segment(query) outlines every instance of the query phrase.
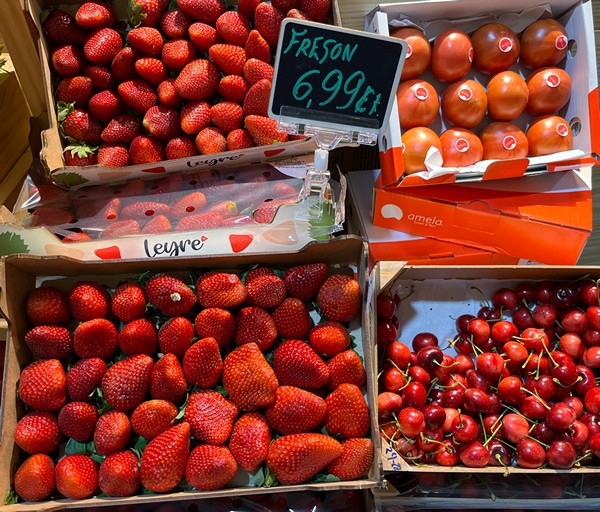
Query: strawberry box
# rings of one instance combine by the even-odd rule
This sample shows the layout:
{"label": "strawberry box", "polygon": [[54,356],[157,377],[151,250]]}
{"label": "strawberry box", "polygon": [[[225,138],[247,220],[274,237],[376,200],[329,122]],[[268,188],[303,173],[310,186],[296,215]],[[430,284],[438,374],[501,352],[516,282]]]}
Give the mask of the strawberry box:
{"label": "strawberry box", "polygon": [[[18,421],[31,409],[25,408],[25,403],[38,407],[36,399],[30,393],[36,388],[26,388],[27,375],[21,371],[32,363],[32,349],[40,356],[35,345],[31,345],[32,325],[23,313],[31,292],[43,284],[60,290],[71,293],[71,312],[81,319],[98,314],[98,309],[89,310],[89,306],[95,308],[108,296],[104,295],[106,289],[114,290],[118,285],[143,274],[151,280],[143,284],[150,300],[154,301],[158,309],[149,318],[156,318],[160,326],[165,318],[163,314],[180,314],[184,320],[186,316],[195,322],[196,309],[190,309],[188,314],[183,312],[185,308],[196,308],[188,302],[191,293],[199,292],[207,301],[209,296],[203,294],[214,289],[211,283],[215,284],[219,270],[232,275],[239,275],[244,279],[245,272],[256,266],[263,266],[284,269],[304,264],[320,262],[325,264],[330,274],[344,274],[348,277],[337,276],[332,280],[348,282],[354,276],[362,283],[365,275],[365,245],[359,238],[348,236],[332,242],[317,242],[310,244],[300,251],[277,254],[264,254],[195,258],[183,257],[164,260],[137,260],[105,262],[87,262],[61,256],[47,256],[41,257],[26,255],[15,255],[4,258],[3,263],[1,306],[2,314],[7,318],[9,325],[9,338],[5,362],[5,375],[2,400],[3,409],[2,424],[2,440],[0,444],[0,463],[3,469],[0,484],[0,491],[5,497],[14,483],[15,471],[23,460],[24,454],[15,442],[15,433]],[[145,505],[160,502],[249,495],[262,495],[266,493],[296,491],[316,491],[372,488],[379,484],[379,450],[377,445],[374,454],[374,460],[364,477],[352,480],[344,481],[322,474],[315,480],[306,480],[304,483],[264,487],[264,474],[259,474],[262,470],[252,473],[239,469],[228,485],[220,490],[197,491],[186,485],[175,489],[175,482],[168,492],[161,482],[150,485],[157,493],[136,494],[125,498],[108,498],[93,492],[94,497],[87,499],[75,496],[65,499],[55,492],[51,495],[51,499],[36,504],[20,502],[7,508],[7,510],[38,510],[49,506],[55,509],[78,507],[104,506],[139,503]],[[347,324],[356,353],[363,360],[366,373],[366,382],[362,389],[355,386],[361,395],[360,402],[364,401],[369,404],[369,410],[373,411],[374,391],[371,352],[368,344],[371,337],[368,333],[371,324],[366,311],[360,303],[364,302],[366,291],[363,285],[359,286],[362,291],[362,300],[354,291],[352,303],[359,307],[362,311]],[[134,298],[128,299],[128,308],[124,310],[118,307],[118,298],[110,299],[115,316],[112,320],[96,318],[67,324],[65,329],[78,328],[77,353],[91,355],[90,350],[98,355],[97,350],[103,351],[109,346],[100,341],[99,337],[86,338],[85,332],[92,321],[94,327],[110,329],[108,324],[113,324],[112,331],[118,325],[122,332],[121,325],[117,319],[130,320],[127,310],[131,311]],[[268,365],[257,344],[250,343],[239,347],[249,354],[241,358],[232,358],[228,368],[228,362],[223,363],[223,383],[231,400],[236,396],[245,411],[254,408],[245,401],[250,396],[242,392],[247,381],[237,379],[231,380],[240,364],[244,365],[256,358],[262,359],[261,369],[268,374],[273,370],[266,370],[264,365]],[[196,423],[200,399],[210,396],[222,401],[229,401],[229,407],[218,410],[231,410],[231,401],[215,391],[198,392],[196,387],[191,393],[184,416],[184,421],[169,429],[183,430],[186,424],[193,425],[197,436],[204,436],[200,431],[211,423]],[[111,367],[113,375],[128,365],[134,372],[143,372],[142,368],[147,368],[152,359],[143,353],[119,359]],[[51,453],[59,460],[64,460],[63,455],[76,455],[89,452],[92,447],[85,442],[75,443],[71,440],[65,444],[66,436]],[[114,394],[116,382],[106,374],[108,379],[103,381],[104,395],[109,404],[116,408],[111,412],[116,418],[122,405],[119,401],[121,394]],[[166,303],[154,295],[154,291],[161,293],[157,286],[164,287],[167,282],[172,282],[171,292],[177,289],[177,293],[169,296],[179,298],[173,303],[170,298]],[[247,313],[243,313],[245,308],[232,310],[236,315],[236,322],[240,331],[239,336],[243,336],[243,330],[249,326]],[[94,304],[74,300],[75,295],[82,297],[81,293],[101,294],[104,298]],[[272,300],[274,294],[260,294],[247,289],[247,294],[266,306],[265,300]],[[163,352],[170,349],[173,357],[178,358],[173,353],[179,349],[169,343],[168,339],[161,336],[158,341]],[[195,292],[180,283],[195,281],[190,274],[192,268],[198,275],[204,272],[208,272],[196,281]],[[120,347],[131,353],[132,347],[125,341],[126,333],[120,335]],[[209,337],[199,345],[195,343],[188,348],[195,347],[194,351],[204,348],[204,343],[217,343],[215,339]],[[42,320],[34,313],[35,309],[31,304],[27,309],[29,317],[34,322]],[[374,418],[372,412],[368,412],[368,428],[374,432]],[[199,374],[193,373],[200,386],[209,384]],[[232,346],[232,352],[224,349],[225,362],[229,354],[243,354]],[[281,363],[286,358],[283,350],[273,357]],[[320,301],[328,315],[333,315],[331,308]],[[167,273],[172,277],[150,278],[160,273]],[[250,334],[254,338],[259,333],[256,326]],[[136,441],[138,449],[142,448],[144,443],[141,439]],[[85,282],[97,282],[100,286],[95,285],[90,288]],[[128,337],[130,342],[135,343],[139,336]],[[44,404],[51,403],[50,394],[47,394]],[[129,387],[125,395],[129,395],[135,387]],[[20,381],[19,399],[15,392]],[[117,297],[125,292],[120,290],[113,294]],[[218,365],[212,365],[209,372],[214,372]],[[195,372],[193,365],[187,367],[188,371]],[[54,364],[47,358],[42,364]],[[69,397],[73,396],[74,388],[70,388]],[[97,443],[101,443],[101,437],[94,437]],[[253,279],[263,274],[255,272]],[[335,311],[341,312],[340,306],[335,306]],[[266,384],[260,384],[259,389],[265,389]],[[161,441],[158,437],[149,442],[148,448],[154,440]],[[139,302],[143,307],[146,301],[143,299]],[[228,300],[232,300],[233,295],[229,293]],[[41,314],[47,314],[48,310],[44,309]],[[72,458],[62,464],[73,462]],[[170,309],[175,305],[177,311]],[[244,321],[240,315],[247,316]],[[173,363],[165,361],[163,365]],[[239,291],[239,284],[234,288]],[[221,423],[214,423],[215,428]],[[137,434],[130,441],[137,439]],[[338,449],[334,442],[336,454]],[[66,488],[61,486],[62,490],[66,492]],[[348,316],[349,310],[343,314]],[[192,447],[197,443],[193,440]],[[287,286],[293,286],[290,281]],[[49,321],[46,316],[43,321]],[[374,438],[376,445],[378,438]],[[200,308],[203,312],[208,310]],[[305,348],[310,347],[304,343]]]}

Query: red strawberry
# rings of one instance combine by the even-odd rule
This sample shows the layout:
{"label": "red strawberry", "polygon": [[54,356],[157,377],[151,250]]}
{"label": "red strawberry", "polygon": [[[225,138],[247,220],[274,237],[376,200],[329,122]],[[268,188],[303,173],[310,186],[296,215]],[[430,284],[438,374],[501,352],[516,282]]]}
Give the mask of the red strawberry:
{"label": "red strawberry", "polygon": [[226,141],[225,136],[222,131],[215,127],[209,126],[198,133],[195,140],[196,145],[199,152],[204,155],[219,153],[226,151]]}
{"label": "red strawberry", "polygon": [[288,135],[277,130],[277,121],[268,117],[254,115],[250,115],[245,118],[246,127],[253,138],[257,145],[268,145],[280,142],[287,142],[288,138]]}
{"label": "red strawberry", "polygon": [[154,276],[149,280],[146,286],[146,293],[151,303],[165,316],[173,317],[182,315],[189,311],[196,303],[196,296],[189,286],[181,279],[172,275],[162,273]]}
{"label": "red strawberry", "polygon": [[96,423],[96,427],[94,433],[94,443],[97,453],[103,455],[107,455],[118,452],[124,449],[130,441],[132,429],[129,417],[124,412],[115,410],[110,410],[99,417]]}
{"label": "red strawberry", "polygon": [[137,78],[138,78],[135,68],[135,61],[141,57],[140,53],[136,50],[129,46],[126,46],[116,55],[111,63],[111,72],[116,80],[119,82],[123,82]]}
{"label": "red strawberry", "polygon": [[249,89],[249,85],[243,76],[236,75],[227,75],[222,78],[219,84],[218,89],[219,94],[222,96],[223,100],[242,104]]}
{"label": "red strawberry", "polygon": [[197,57],[197,51],[195,46],[187,39],[174,39],[165,43],[163,48],[161,57],[164,64],[167,67],[171,70],[178,71],[182,70],[186,65]]}
{"label": "red strawberry", "polygon": [[138,405],[131,414],[131,426],[134,432],[148,440],[153,439],[170,428],[174,425],[179,411],[173,403],[167,400],[161,399],[154,399],[145,401]]}
{"label": "red strawberry", "polygon": [[83,499],[91,497],[96,492],[98,485],[98,465],[89,457],[85,455],[75,454],[73,455],[67,455],[58,462],[55,468],[55,474],[56,488],[64,497],[72,499]]}
{"label": "red strawberry", "polygon": [[86,59],[81,48],[73,45],[62,45],[52,50],[50,56],[52,67],[57,74],[62,77],[69,77],[81,74],[83,67],[86,63]]}
{"label": "red strawberry", "polygon": [[232,130],[226,137],[227,151],[237,151],[256,146],[253,139],[247,130],[243,129]]}
{"label": "red strawberry", "polygon": [[57,86],[56,93],[56,100],[67,103],[73,103],[75,108],[86,108],[92,93],[92,81],[90,78],[83,76],[72,76],[61,79]]}
{"label": "red strawberry", "polygon": [[125,450],[108,455],[100,465],[98,477],[98,485],[101,491],[108,496],[117,497],[122,497],[131,496],[137,493],[141,485],[139,474],[139,462],[138,458],[132,450]]}
{"label": "red strawberry", "polygon": [[28,320],[35,325],[51,324],[58,325],[64,325],[69,322],[71,315],[68,302],[68,297],[66,293],[59,289],[51,286],[44,286],[33,289],[28,295],[26,301],[25,310]]}
{"label": "red strawberry", "polygon": [[212,388],[218,382],[221,377],[223,368],[223,362],[220,353],[219,346],[214,338],[210,337],[206,337],[199,340],[190,346],[183,356],[183,370],[187,381],[191,384],[205,389]]}
{"label": "red strawberry", "polygon": [[331,437],[317,433],[300,433],[280,437],[271,444],[266,461],[267,467],[273,472],[280,483],[285,485],[302,483],[314,476],[322,469],[342,454],[343,450],[341,444]]}
{"label": "red strawberry", "polygon": [[333,274],[326,279],[319,290],[317,297],[317,305],[328,320],[332,320],[340,322],[347,322],[357,314],[360,308],[361,294],[360,287],[358,281],[352,277],[341,274]]}
{"label": "red strawberry", "polygon": [[162,35],[156,28],[144,26],[131,29],[127,36],[130,47],[138,51],[142,56],[158,58],[161,54],[164,43]]}
{"label": "red strawberry", "polygon": [[155,215],[149,222],[145,224],[141,231],[142,234],[152,234],[165,233],[171,231],[172,226],[169,220],[166,216],[162,215]]}
{"label": "red strawberry", "polygon": [[61,9],[53,9],[42,22],[42,27],[48,37],[53,43],[62,44],[82,45],[84,41],[86,32],[77,24],[75,18],[65,11]]}
{"label": "red strawberry", "polygon": [[187,463],[185,475],[187,482],[195,488],[201,491],[208,491],[220,489],[226,486],[234,477],[237,471],[237,463],[233,456],[227,447],[206,444],[195,447],[191,452]]}
{"label": "red strawberry", "polygon": [[205,209],[207,201],[206,200],[206,196],[201,192],[197,191],[195,192],[190,192],[179,199],[171,206],[171,218],[178,220],[190,214],[197,213]]}
{"label": "red strawberry", "polygon": [[70,223],[74,221],[74,217],[71,212],[61,207],[45,206],[39,206],[33,213],[29,222],[29,227],[40,226],[51,226]]}
{"label": "red strawberry", "polygon": [[107,143],[117,143],[128,144],[141,134],[141,124],[135,117],[127,113],[116,115],[110,122],[109,122],[102,132],[102,140]]}
{"label": "red strawberry", "polygon": [[258,59],[253,58],[249,58],[244,65],[243,70],[243,75],[251,86],[261,80],[268,80],[270,83],[273,79],[274,73],[274,68],[268,63]]}
{"label": "red strawberry", "polygon": [[279,199],[298,199],[298,191],[296,187],[291,184],[284,181],[278,181],[273,184],[272,189],[272,194],[274,198]]}
{"label": "red strawberry", "polygon": [[165,354],[171,353],[180,358],[190,346],[195,335],[193,324],[185,317],[178,316],[170,318],[160,326],[158,333],[158,339],[160,351]]}
{"label": "red strawberry", "polygon": [[145,80],[151,85],[155,87],[168,78],[168,70],[163,62],[157,58],[149,57],[143,57],[135,61],[135,70],[140,77]]}
{"label": "red strawberry", "polygon": [[141,231],[140,223],[136,220],[124,220],[122,221],[114,221],[104,229],[99,238],[102,239],[108,239],[119,238],[132,235],[139,235]]}
{"label": "red strawberry", "polygon": [[162,141],[167,142],[180,134],[180,118],[179,111],[173,108],[160,105],[149,108],[145,113],[142,124],[146,131],[156,138]]}
{"label": "red strawberry", "polygon": [[190,425],[186,421],[170,428],[150,441],[142,453],[140,472],[141,484],[147,489],[154,492],[167,492],[173,489],[183,478],[185,474],[185,467],[189,456],[190,438]]}
{"label": "red strawberry", "polygon": [[373,461],[373,453],[374,449],[372,440],[368,438],[353,438],[342,441],[342,455],[329,464],[326,469],[328,473],[335,475],[343,481],[352,480],[367,476]]}
{"label": "red strawberry", "polygon": [[219,347],[226,347],[233,339],[236,327],[235,319],[232,313],[226,309],[215,307],[208,307],[199,312],[194,321],[194,326],[198,336],[202,338],[211,337],[215,339]]}
{"label": "red strawberry", "polygon": [[85,321],[79,324],[74,332],[73,341],[73,347],[76,354],[82,358],[94,358],[109,359],[116,351],[118,347],[118,331],[114,324],[108,320],[103,318],[97,318]]}
{"label": "red strawberry", "polygon": [[236,274],[221,272],[205,272],[196,282],[195,288],[199,304],[204,308],[213,307],[226,308],[230,308],[238,306],[244,302],[248,295],[247,289]]}
{"label": "red strawberry", "polygon": [[154,88],[147,82],[141,79],[135,78],[131,80],[123,82],[118,86],[118,92],[125,105],[136,113],[142,114],[145,113],[148,109],[157,104],[158,99]]}
{"label": "red strawberry", "polygon": [[191,24],[188,30],[188,34],[191,41],[200,52],[208,52],[209,48],[215,44],[221,43],[222,39],[215,27],[205,23],[200,22],[196,22]]}
{"label": "red strawberry", "polygon": [[186,134],[194,135],[210,125],[210,103],[204,100],[198,100],[186,102],[181,111],[180,120],[182,129]]}
{"label": "red strawberry", "polygon": [[138,25],[152,27],[156,27],[159,23],[162,17],[169,5],[169,0],[132,0],[130,11],[130,19],[132,26],[137,27]]}
{"label": "red strawberry", "polygon": [[306,342],[298,340],[288,340],[282,344],[275,350],[274,357],[274,370],[281,385],[289,385],[305,389],[317,389],[323,386],[327,381],[329,377],[329,372],[326,364]]}
{"label": "red strawberry", "polygon": [[256,30],[251,30],[244,47],[246,52],[247,58],[250,59],[254,58],[270,64],[272,57],[272,52],[270,46],[260,33]]}
{"label": "red strawberry", "polygon": [[305,304],[300,300],[292,297],[288,297],[273,311],[272,316],[276,326],[279,336],[285,339],[291,339],[302,340],[307,339],[311,326],[311,320]]}
{"label": "red strawberry", "polygon": [[176,79],[172,78],[168,78],[159,84],[157,88],[157,94],[159,103],[166,106],[176,108],[180,108],[183,103],[183,99],[177,95],[174,84]]}
{"label": "red strawberry", "polygon": [[142,402],[150,385],[151,373],[153,365],[152,358],[144,354],[137,355],[128,357],[117,362],[109,368],[103,378],[101,387],[106,400],[114,409],[122,411],[128,411],[134,409],[138,404]]}
{"label": "red strawberry", "polygon": [[[175,404],[179,404],[184,400],[187,390],[186,376],[182,367],[175,355],[171,353],[167,353],[160,359],[154,365],[151,376],[150,391],[151,398],[168,400]],[[184,368],[185,366],[185,358],[184,360]]]}
{"label": "red strawberry", "polygon": [[311,18],[303,12],[298,9],[292,9],[287,12],[286,17],[290,18],[303,20],[307,21],[311,21]]}
{"label": "red strawberry", "polygon": [[310,19],[319,22],[325,22],[331,10],[331,0],[299,0],[298,5],[298,9],[305,13]]}
{"label": "red strawberry", "polygon": [[285,204],[289,204],[295,201],[287,199],[288,200],[277,199],[275,200],[267,201],[253,212],[253,218],[254,222],[262,224],[268,224],[272,222],[275,218],[280,207]]}
{"label": "red strawberry", "polygon": [[273,344],[277,336],[277,332],[275,324],[270,314],[265,310],[259,307],[252,306],[241,309],[236,316],[236,321],[237,327],[235,337],[235,341],[240,346],[250,342],[255,342],[263,352],[267,351]]}
{"label": "red strawberry", "polygon": [[261,0],[238,0],[238,10],[246,16],[249,20],[253,20],[256,7],[261,3]]}
{"label": "red strawberry", "polygon": [[67,378],[66,385],[69,398],[75,401],[83,401],[88,400],[95,389],[100,387],[102,379],[107,369],[106,363],[101,358],[90,358],[88,359],[82,359],[76,362],[70,369],[67,374]]}
{"label": "red strawberry", "polygon": [[215,27],[225,42],[244,47],[251,29],[249,20],[244,14],[238,11],[229,10],[219,16],[215,23]]}
{"label": "red strawberry", "polygon": [[330,373],[330,377],[326,385],[328,389],[336,389],[341,383],[349,383],[360,387],[366,382],[366,372],[363,364],[357,353],[352,350],[346,350],[331,358],[328,362],[328,366]]}
{"label": "red strawberry", "polygon": [[232,74],[237,75],[243,75],[244,69],[244,65],[247,59],[245,51],[241,46],[225,43],[215,44],[209,48],[209,55],[211,60],[218,69],[226,75]]}
{"label": "red strawberry", "polygon": [[116,81],[111,71],[107,66],[94,64],[89,64],[84,67],[82,71],[82,75],[89,77],[92,81],[93,89],[97,91],[108,90],[115,90],[117,85]]}
{"label": "red strawberry", "polygon": [[266,419],[262,414],[252,412],[241,415],[237,420],[234,425],[229,442],[228,447],[238,464],[244,469],[249,472],[254,472],[257,468],[265,459],[267,455],[269,445],[272,439],[270,429]]}
{"label": "red strawberry", "polygon": [[280,305],[286,296],[286,291],[284,282],[270,268],[264,267],[257,267],[249,271],[246,275],[245,282],[248,292],[247,304],[267,309],[274,308]]}
{"label": "red strawberry", "polygon": [[352,384],[342,383],[326,397],[327,411],[324,422],[326,428],[329,433],[333,435],[340,435],[346,438],[363,437],[369,432],[370,426],[370,416],[368,406],[360,389],[356,385]]}
{"label": "red strawberry", "polygon": [[92,238],[84,232],[75,231],[62,238],[62,242],[67,243],[75,243],[92,240]]}
{"label": "red strawberry", "polygon": [[115,25],[117,20],[116,14],[113,8],[104,2],[97,0],[88,0],[79,6],[75,15],[75,18],[78,25],[87,30],[92,30],[107,27],[111,27]]}
{"label": "red strawberry", "polygon": [[272,4],[275,8],[284,13],[286,13],[297,6],[298,0],[272,0]]}
{"label": "red strawberry", "polygon": [[195,59],[187,64],[181,71],[175,80],[175,89],[178,95],[187,100],[207,99],[216,94],[218,90],[218,85],[220,78],[220,73],[212,62],[205,59]]}
{"label": "red strawberry", "polygon": [[66,400],[66,375],[62,364],[57,359],[46,359],[34,361],[24,368],[21,373],[18,385],[18,391],[19,397],[25,404],[34,409],[42,411],[55,411],[61,408],[64,404]]}
{"label": "red strawberry", "polygon": [[94,218],[98,220],[102,219],[113,220],[117,218],[121,204],[120,199],[116,197],[107,201],[105,200],[94,200],[96,199],[86,197],[83,201],[79,200],[76,210],[76,213],[79,219],[83,219]]}
{"label": "red strawberry", "polygon": [[101,143],[102,141],[101,135],[103,128],[99,121],[97,120],[86,111],[79,109],[75,109],[72,113],[68,114],[62,123],[62,127],[65,135],[79,141],[91,143]]}
{"label": "red strawberry", "polygon": [[98,161],[98,164],[107,167],[119,168],[129,166],[129,152],[126,146],[122,144],[117,144],[105,143],[99,148],[97,157]]}
{"label": "red strawberry", "polygon": [[189,28],[192,23],[192,19],[179,8],[174,8],[164,13],[160,21],[160,29],[163,34],[170,39],[177,39],[187,37]]}
{"label": "red strawberry", "polygon": [[24,500],[30,502],[38,502],[46,500],[55,489],[55,468],[52,460],[47,454],[34,454],[25,460],[18,468],[14,476],[14,488],[16,493]]}
{"label": "red strawberry", "polygon": [[327,407],[324,399],[308,391],[292,386],[281,385],[276,392],[275,401],[266,408],[265,415],[270,427],[280,434],[293,434],[303,432],[308,432],[318,427],[324,419]]}
{"label": "red strawberry", "polygon": [[60,411],[58,415],[58,424],[64,435],[77,441],[82,442],[86,441],[92,438],[98,417],[98,412],[96,407],[88,402],[78,401],[74,401],[66,404]]}
{"label": "red strawberry", "polygon": [[14,435],[15,442],[21,449],[30,454],[43,453],[50,453],[56,449],[62,438],[62,434],[59,428],[57,417],[53,412],[32,411],[21,418],[17,423]]}
{"label": "red strawberry", "polygon": [[178,7],[186,13],[193,19],[206,23],[214,25],[221,14],[225,13],[225,8],[223,4],[220,0],[178,0]]}
{"label": "red strawberry", "polygon": [[28,347],[31,351],[34,359],[54,359],[65,360],[69,358],[73,351],[73,342],[70,331],[64,327],[51,325],[43,325],[41,326],[36,326],[25,334],[25,341]]}
{"label": "red strawberry", "polygon": [[196,231],[208,229],[214,229],[224,225],[224,216],[219,212],[210,211],[201,213],[189,215],[181,219],[174,230],[178,232],[189,231]]}
{"label": "red strawberry", "polygon": [[88,106],[88,112],[102,123],[107,123],[116,116],[124,112],[125,106],[116,92],[109,90],[104,90],[95,94],[89,99]]}
{"label": "red strawberry", "polygon": [[268,116],[268,108],[271,90],[271,82],[267,79],[261,79],[250,87],[243,103],[243,111],[245,116],[252,115],[262,116],[264,117]]}
{"label": "red strawberry", "polygon": [[292,267],[287,270],[284,275],[284,279],[287,291],[289,296],[297,298],[304,301],[310,301],[315,298],[321,286],[327,277],[329,271],[328,266],[324,263],[310,263]]}
{"label": "red strawberry", "polygon": [[165,158],[165,150],[162,142],[150,136],[140,135],[133,139],[130,146],[130,159],[132,164],[143,164],[163,161]]}
{"label": "red strawberry", "polygon": [[254,15],[254,28],[258,31],[271,47],[275,48],[278,42],[280,27],[285,15],[269,3],[263,2],[256,7]]}
{"label": "red strawberry", "polygon": [[189,422],[191,428],[192,436],[201,442],[211,444],[219,445],[224,443],[229,439],[234,423],[239,411],[237,406],[231,401],[216,391],[207,390],[205,391],[196,391],[190,395],[187,404],[184,415],[184,421]]}
{"label": "red strawberry", "polygon": [[275,373],[266,360],[256,343],[248,343],[234,350],[225,358],[223,370],[223,383],[232,401],[243,411],[254,411],[270,405],[274,401],[276,390],[279,384]]}
{"label": "red strawberry", "polygon": [[222,131],[226,135],[233,130],[242,128],[244,114],[241,106],[237,103],[226,101],[222,101],[212,106],[210,110],[211,119],[214,125]]}
{"label": "red strawberry", "polygon": [[84,55],[89,62],[97,64],[109,64],[123,47],[123,42],[119,33],[115,30],[111,28],[101,28],[90,33],[86,38],[83,48]]}
{"label": "red strawberry", "polygon": [[347,349],[350,343],[350,336],[348,331],[341,323],[334,321],[325,321],[312,329],[309,335],[308,340],[311,347],[319,354],[325,357],[330,358]]}
{"label": "red strawberry", "polygon": [[124,354],[129,355],[144,354],[151,355],[155,352],[157,345],[157,330],[154,323],[145,318],[138,318],[124,325],[117,337],[119,347]]}

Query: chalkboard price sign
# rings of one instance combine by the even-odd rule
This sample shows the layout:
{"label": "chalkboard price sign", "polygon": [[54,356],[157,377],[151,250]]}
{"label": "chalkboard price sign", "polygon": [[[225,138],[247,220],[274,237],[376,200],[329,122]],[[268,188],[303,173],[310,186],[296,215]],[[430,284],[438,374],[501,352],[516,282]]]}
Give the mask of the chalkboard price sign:
{"label": "chalkboard price sign", "polygon": [[315,125],[330,129],[342,129],[378,133],[386,126],[398,85],[406,51],[406,43],[399,39],[317,23],[287,18],[282,23],[276,56],[274,76],[269,106],[269,115],[273,118],[288,123]]}

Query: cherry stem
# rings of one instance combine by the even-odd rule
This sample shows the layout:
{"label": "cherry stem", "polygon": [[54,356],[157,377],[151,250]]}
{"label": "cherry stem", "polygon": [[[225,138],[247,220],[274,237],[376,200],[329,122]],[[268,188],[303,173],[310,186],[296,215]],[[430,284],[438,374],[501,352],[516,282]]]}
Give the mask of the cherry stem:
{"label": "cherry stem", "polygon": [[487,307],[491,306],[487,299],[487,296],[483,293],[481,289],[475,286],[471,286],[472,291],[473,290],[476,290],[482,297],[482,299],[481,304]]}
{"label": "cherry stem", "polygon": [[425,443],[430,443],[442,445],[445,447],[446,445],[445,443],[426,437],[423,432],[420,432],[420,439]]}
{"label": "cherry stem", "polygon": [[546,450],[550,448],[550,445],[547,444],[542,442],[538,439],[537,439],[532,436],[527,435],[525,437],[534,441],[535,441],[545,448]]}
{"label": "cherry stem", "polygon": [[521,387],[520,390],[525,392],[531,395],[531,396],[535,396],[541,402],[544,407],[548,410],[551,408],[546,402],[546,401],[541,398],[537,392],[534,392],[524,387]]}
{"label": "cherry stem", "polygon": [[436,377],[431,381],[430,386],[426,394],[426,398],[429,398],[430,393],[435,389],[438,381],[438,378]]}
{"label": "cherry stem", "polygon": [[533,356],[533,352],[530,352],[527,358],[523,364],[522,363],[521,368],[525,369],[525,368],[529,362],[532,356]]}
{"label": "cherry stem", "polygon": [[501,466],[505,468],[505,473],[502,475],[505,477],[509,476],[509,467],[505,464],[503,463],[501,454],[500,453],[496,453],[494,457],[498,462]]}
{"label": "cherry stem", "polygon": [[591,449],[587,449],[581,456],[576,459],[573,465],[576,466],[580,466],[581,464],[579,463],[583,460],[584,460],[592,455],[592,451]]}
{"label": "cherry stem", "polygon": [[551,379],[555,382],[559,387],[566,389],[569,389],[578,382],[582,380],[583,378],[580,376],[578,376],[575,382],[571,385],[565,385],[560,382],[560,380],[555,377]]}

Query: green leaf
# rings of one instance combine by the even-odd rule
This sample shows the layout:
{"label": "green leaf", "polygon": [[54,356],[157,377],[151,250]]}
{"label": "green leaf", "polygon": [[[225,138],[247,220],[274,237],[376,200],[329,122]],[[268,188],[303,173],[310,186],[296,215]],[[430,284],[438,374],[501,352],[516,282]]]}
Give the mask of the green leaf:
{"label": "green leaf", "polygon": [[318,473],[311,481],[311,482],[318,483],[326,483],[339,482],[340,478],[334,475],[330,474],[322,473]]}
{"label": "green leaf", "polygon": [[0,233],[0,256],[6,256],[6,255],[23,253],[27,254],[31,251],[28,246],[25,242],[22,237],[17,234],[8,232],[3,232],[5,233]]}
{"label": "green leaf", "polygon": [[4,502],[5,505],[12,505],[17,503],[18,501],[18,496],[16,492],[11,487],[7,493]]}
{"label": "green leaf", "polygon": [[220,385],[216,385],[218,386],[215,386],[215,390],[223,396],[226,397],[228,397],[228,392],[225,386]]}
{"label": "green leaf", "polygon": [[133,450],[139,454],[141,454],[147,445],[149,441],[149,440],[141,436],[139,436],[133,448]]}
{"label": "green leaf", "polygon": [[78,156],[76,157],[84,158],[88,156],[97,152],[99,148],[98,146],[81,142],[75,142],[65,147],[65,151],[70,151],[73,157]]}
{"label": "green leaf", "polygon": [[86,443],[76,441],[70,437],[66,444],[65,449],[65,455],[80,454],[87,455],[91,454],[95,451],[95,447],[93,441]]}
{"label": "green leaf", "polygon": [[95,453],[91,455],[90,458],[99,464],[102,464],[106,457],[102,455]]}
{"label": "green leaf", "polygon": [[264,487],[266,478],[265,473],[265,469],[261,468],[259,468],[253,473],[252,473],[249,481],[249,485],[252,487]]}
{"label": "green leaf", "polygon": [[279,483],[275,475],[271,470],[270,468],[267,468],[266,472],[265,479],[263,486],[268,488],[275,487],[279,485]]}
{"label": "green leaf", "polygon": [[82,185],[90,181],[80,174],[73,172],[64,172],[62,173],[57,173],[52,176],[54,181],[70,187],[75,186]]}
{"label": "green leaf", "polygon": [[60,100],[57,104],[57,119],[61,124],[66,117],[74,111],[74,103],[67,103]]}
{"label": "green leaf", "polygon": [[147,16],[147,14],[142,12],[142,5],[138,3],[133,0],[129,0],[128,5],[128,14],[129,22],[132,28],[138,27],[141,23]]}

